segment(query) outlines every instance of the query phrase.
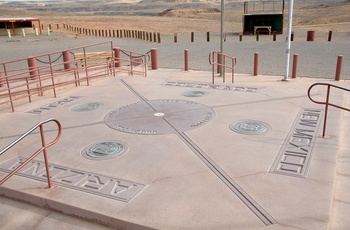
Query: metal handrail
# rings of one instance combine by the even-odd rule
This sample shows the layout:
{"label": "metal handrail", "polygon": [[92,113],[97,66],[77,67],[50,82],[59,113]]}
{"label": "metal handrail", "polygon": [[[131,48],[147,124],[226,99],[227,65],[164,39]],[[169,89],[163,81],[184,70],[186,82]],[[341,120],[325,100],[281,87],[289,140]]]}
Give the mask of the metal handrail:
{"label": "metal handrail", "polygon": [[[311,101],[317,104],[324,104],[325,106],[325,114],[324,119],[323,132],[322,136],[324,137],[325,136],[326,126],[328,111],[328,106],[332,106],[339,109],[345,110],[350,112],[350,109],[346,108],[343,107],[329,102],[330,92],[331,87],[332,87],[349,92],[350,92],[350,89],[327,83],[315,83],[311,85],[308,90],[308,96]],[[311,98],[311,91],[313,87],[318,86],[318,85],[327,86],[327,88],[326,101],[317,101]]]}
{"label": "metal handrail", "polygon": [[[228,68],[232,70],[232,74],[231,78],[233,84],[234,80],[234,71],[236,64],[236,58],[232,57],[229,56],[218,51],[212,51],[209,55],[209,64],[212,65],[212,84],[214,84],[214,71],[215,67],[213,66],[216,66],[221,69],[220,73],[222,74],[223,78],[223,82],[225,82],[225,68]],[[226,60],[227,58],[230,62],[231,60],[231,65],[226,65]],[[221,58],[221,61],[217,60],[219,61],[215,62],[215,55],[217,55],[218,59]]]}
{"label": "metal handrail", "polygon": [[[1,155],[18,143],[35,130],[39,127],[41,136],[42,147],[35,153],[24,162],[5,177],[0,181],[0,186],[16,173],[32,160],[41,152],[43,152],[44,156],[45,163],[47,176],[48,183],[48,187],[50,188],[52,187],[49,168],[47,154],[46,149],[51,146],[55,144],[59,139],[61,135],[62,129],[62,127],[59,121],[53,118],[51,118],[40,122],[34,126],[25,133],[18,138],[6,147],[0,151],[0,155]],[[43,124],[48,123],[50,122],[54,122],[57,124],[58,128],[58,132],[56,137],[53,141],[48,144],[45,143]]]}
{"label": "metal handrail", "polygon": [[[127,72],[131,75],[140,74],[147,77],[147,70],[150,59],[149,51],[145,54],[127,50],[119,49],[122,53],[127,54],[127,58],[123,55],[118,58],[114,56],[114,50],[112,41],[108,41],[69,49],[30,57],[30,59],[37,64],[30,67],[28,62],[29,57],[5,62],[0,62],[0,105],[10,105],[13,113],[15,110],[15,101],[26,98],[30,103],[34,95],[43,96],[45,91],[52,91],[54,97],[57,97],[57,89],[65,85],[74,84],[77,88],[84,80],[88,86],[90,79],[97,77],[108,76],[115,76],[116,72]],[[110,53],[111,58],[106,60],[101,58],[94,60],[88,59],[87,54],[101,49],[108,50],[104,53]],[[85,53],[82,59],[76,59],[73,55],[76,53]],[[40,60],[40,64],[35,61]],[[57,56],[60,57],[59,61]]]}

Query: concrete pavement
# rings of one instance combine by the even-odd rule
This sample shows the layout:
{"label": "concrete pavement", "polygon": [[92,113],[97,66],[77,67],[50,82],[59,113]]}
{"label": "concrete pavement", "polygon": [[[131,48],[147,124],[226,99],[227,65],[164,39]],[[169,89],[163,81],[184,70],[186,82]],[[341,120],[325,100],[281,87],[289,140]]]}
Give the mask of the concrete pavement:
{"label": "concrete pavement", "polygon": [[[1,218],[4,229],[24,229],[28,224],[39,230],[33,222],[37,221],[33,214],[46,215],[48,209],[70,216],[75,216],[114,228],[127,229],[347,229],[350,225],[347,215],[350,210],[347,192],[349,182],[347,158],[350,152],[347,139],[350,119],[348,112],[330,108],[325,139],[321,137],[324,107],[313,103],[307,98],[306,91],[314,82],[328,82],[350,88],[349,81],[334,82],[328,79],[297,78],[284,83],[281,76],[252,76],[248,74],[236,74],[235,83],[223,83],[220,77],[215,77],[215,85],[210,84],[210,71],[184,71],[177,69],[150,70],[148,78],[127,76],[122,74],[93,80],[91,86],[82,86],[59,91],[57,99],[48,94],[16,107],[16,113],[10,113],[9,108],[1,107],[0,146],[5,146],[38,122],[53,117],[62,123],[63,133],[59,142],[48,150],[54,188],[46,190],[45,176],[42,170],[42,157],[37,158],[19,175],[12,178],[0,187],[0,192],[3,196],[25,201],[47,209],[27,213],[29,217],[23,222],[16,221],[7,214]],[[0,168],[11,168],[33,153],[39,139],[37,133],[0,157]],[[330,99],[335,103],[349,107],[349,95],[334,90]],[[67,220],[70,229],[89,229],[92,225],[73,220]],[[60,106],[37,113],[29,112],[61,100]],[[316,99],[324,98],[326,88],[318,87],[311,92]],[[55,220],[50,220],[50,214],[44,220],[51,223],[50,229],[61,229]],[[48,139],[55,137],[54,126],[48,126]],[[2,205],[3,209],[13,213],[13,205]]]}

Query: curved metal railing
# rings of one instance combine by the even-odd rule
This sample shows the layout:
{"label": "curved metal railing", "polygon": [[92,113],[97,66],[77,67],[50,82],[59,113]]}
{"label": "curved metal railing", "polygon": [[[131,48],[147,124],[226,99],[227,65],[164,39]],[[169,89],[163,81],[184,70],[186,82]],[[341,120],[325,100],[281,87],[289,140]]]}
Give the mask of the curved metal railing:
{"label": "curved metal railing", "polygon": [[[234,71],[236,64],[236,58],[232,57],[229,56],[218,51],[212,51],[209,55],[209,64],[212,65],[212,84],[214,84],[214,70],[216,65],[219,70],[221,71],[217,71],[222,74],[223,78],[223,82],[225,82],[225,69],[227,68],[231,69],[232,73],[231,79],[232,77],[232,84],[234,81]],[[231,65],[227,65],[226,62],[231,62]],[[215,61],[215,56],[217,57],[217,61]]]}
{"label": "curved metal railing", "polygon": [[[34,126],[25,133],[18,138],[6,147],[0,151],[0,155],[1,155],[18,143],[38,128],[40,129],[42,147],[24,162],[5,177],[0,181],[0,186],[16,173],[37,156],[41,152],[43,152],[45,161],[46,170],[48,183],[48,187],[50,188],[52,187],[51,182],[49,168],[47,154],[46,149],[51,146],[55,144],[59,139],[61,135],[62,129],[62,127],[59,121],[55,119],[51,118],[40,122]],[[43,125],[50,122],[54,122],[56,123],[58,128],[58,132],[56,138],[51,142],[47,144],[46,143],[45,141]]]}
{"label": "curved metal railing", "polygon": [[[332,106],[339,109],[345,110],[350,112],[350,109],[334,104],[329,102],[330,93],[331,87],[349,92],[350,92],[350,89],[342,87],[328,83],[315,83],[311,85],[308,90],[308,96],[311,101],[317,104],[321,104],[325,105],[325,113],[324,120],[323,131],[322,135],[324,138],[326,130],[326,126],[328,111],[328,106]],[[327,86],[327,90],[326,97],[325,101],[317,101],[311,98],[311,91],[313,87],[317,86],[321,86]]]}

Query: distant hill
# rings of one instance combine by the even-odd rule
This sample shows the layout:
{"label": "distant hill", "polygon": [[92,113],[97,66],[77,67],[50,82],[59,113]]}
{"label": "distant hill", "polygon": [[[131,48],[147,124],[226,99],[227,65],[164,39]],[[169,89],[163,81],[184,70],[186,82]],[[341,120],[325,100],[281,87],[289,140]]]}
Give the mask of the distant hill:
{"label": "distant hill", "polygon": [[[157,15],[169,9],[185,9],[189,8],[191,9],[195,8],[202,9],[206,8],[215,9],[220,9],[221,4],[221,0],[62,0],[64,1],[59,0],[55,1],[0,1],[0,8],[23,10],[49,11],[62,12],[74,12],[82,14],[109,15]],[[327,6],[328,5],[350,2],[350,0],[296,0],[294,3],[296,9],[307,6],[312,7],[319,5]],[[244,0],[225,0],[225,6],[227,9],[238,8],[242,8]],[[286,0],[286,8],[288,5],[289,0]]]}

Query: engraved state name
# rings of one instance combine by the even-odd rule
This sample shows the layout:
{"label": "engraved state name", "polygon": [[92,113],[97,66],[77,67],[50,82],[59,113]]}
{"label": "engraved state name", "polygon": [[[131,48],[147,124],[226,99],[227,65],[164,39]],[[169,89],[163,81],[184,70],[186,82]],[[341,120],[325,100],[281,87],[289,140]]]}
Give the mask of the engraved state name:
{"label": "engraved state name", "polygon": [[282,147],[276,159],[270,172],[293,176],[306,177],[308,170],[314,146],[317,136],[318,130],[323,112],[323,110],[309,109],[303,109],[299,114],[290,134],[288,136],[285,143]]}
{"label": "engraved state name", "polygon": [[[73,189],[117,200],[125,202],[128,202],[145,187],[145,185],[138,183],[122,179],[101,175],[95,173],[79,170],[57,165],[51,164],[50,163],[49,168],[51,181],[56,184]],[[40,161],[32,160],[17,173],[18,175],[41,181],[46,181],[47,179],[45,163]],[[10,172],[22,164],[27,159],[19,157],[21,158],[14,158],[0,165],[0,171]]]}
{"label": "engraved state name", "polygon": [[40,107],[32,110],[28,111],[28,113],[40,114],[46,111],[48,111],[63,105],[73,101],[81,98],[82,97],[75,96],[71,96],[57,101]]}
{"label": "engraved state name", "polygon": [[168,86],[187,87],[195,88],[208,89],[226,90],[230,91],[247,92],[256,92],[259,90],[258,88],[248,87],[235,86],[219,85],[212,84],[196,83],[177,82],[174,82],[168,81],[162,84]]}

